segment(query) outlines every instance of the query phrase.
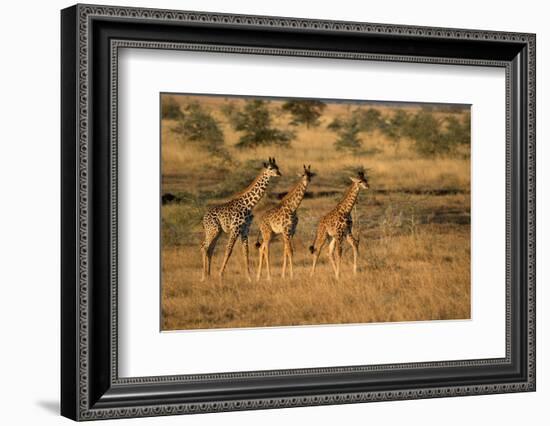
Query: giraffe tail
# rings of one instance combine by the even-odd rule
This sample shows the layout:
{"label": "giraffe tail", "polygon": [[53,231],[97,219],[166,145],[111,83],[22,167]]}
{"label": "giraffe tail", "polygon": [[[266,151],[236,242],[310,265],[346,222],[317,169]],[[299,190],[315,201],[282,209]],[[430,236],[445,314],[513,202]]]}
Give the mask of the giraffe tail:
{"label": "giraffe tail", "polygon": [[260,241],[260,237],[261,233],[259,230],[257,237],[256,244],[255,242],[255,246],[258,250],[261,247],[262,243]]}

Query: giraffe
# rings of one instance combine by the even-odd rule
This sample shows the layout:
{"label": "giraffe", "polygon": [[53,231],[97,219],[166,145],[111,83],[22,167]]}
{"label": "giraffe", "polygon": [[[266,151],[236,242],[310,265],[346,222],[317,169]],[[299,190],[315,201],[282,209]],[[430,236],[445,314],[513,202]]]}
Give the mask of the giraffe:
{"label": "giraffe", "polygon": [[250,281],[248,250],[248,234],[253,217],[252,210],[263,196],[268,185],[271,177],[282,176],[274,158],[269,158],[268,163],[264,163],[261,172],[245,190],[234,195],[231,200],[223,204],[210,208],[203,217],[203,225],[205,237],[201,247],[203,266],[201,282],[205,280],[210,273],[211,260],[216,243],[222,231],[229,234],[228,240],[222,264],[219,273],[220,278],[222,277],[228,260],[231,255],[235,242],[239,238],[243,250],[246,278]]}
{"label": "giraffe", "polygon": [[[344,196],[334,209],[333,209],[320,220],[317,230],[315,241],[309,248],[313,256],[313,262],[310,275],[313,275],[320,252],[328,237],[330,237],[329,252],[329,258],[335,274],[336,279],[339,279],[342,250],[342,242],[344,238],[351,245],[353,252],[353,273],[357,274],[357,261],[359,240],[354,237],[352,233],[352,222],[351,211],[357,200],[360,189],[369,189],[369,184],[367,178],[361,170],[356,177],[351,177],[352,182]],[[333,256],[336,250],[336,258]]]}
{"label": "giraffe", "polygon": [[[289,265],[290,278],[293,279],[293,271],[292,254],[293,250],[291,240],[295,232],[298,221],[296,211],[304,197],[307,188],[311,180],[315,173],[311,172],[311,164],[307,168],[304,164],[304,172],[298,176],[302,177],[293,188],[287,193],[278,206],[267,211],[261,222],[256,247],[259,248],[259,264],[257,274],[257,281],[261,276],[263,260],[265,259],[268,280],[271,280],[271,275],[269,259],[269,250],[272,234],[282,234],[284,246],[282,273],[282,278],[284,278],[288,259]],[[259,241],[260,233],[262,237],[262,242]]]}

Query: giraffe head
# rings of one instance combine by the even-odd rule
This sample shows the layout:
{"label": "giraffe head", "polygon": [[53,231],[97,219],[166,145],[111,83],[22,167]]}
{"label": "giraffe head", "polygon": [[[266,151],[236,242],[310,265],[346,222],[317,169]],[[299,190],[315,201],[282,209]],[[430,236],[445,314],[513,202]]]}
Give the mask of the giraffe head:
{"label": "giraffe head", "polygon": [[350,178],[354,183],[358,184],[360,188],[364,189],[368,189],[369,187],[368,179],[363,170],[358,171],[358,172],[356,176],[350,177]]}
{"label": "giraffe head", "polygon": [[275,158],[270,157],[267,163],[264,162],[263,167],[264,165],[264,172],[266,172],[267,176],[274,177],[282,176],[277,165],[275,161]]}
{"label": "giraffe head", "polygon": [[306,183],[309,183],[314,176],[316,176],[316,173],[311,172],[311,165],[308,165],[307,168],[304,164],[303,167],[303,173],[299,174],[299,176],[303,178]]}

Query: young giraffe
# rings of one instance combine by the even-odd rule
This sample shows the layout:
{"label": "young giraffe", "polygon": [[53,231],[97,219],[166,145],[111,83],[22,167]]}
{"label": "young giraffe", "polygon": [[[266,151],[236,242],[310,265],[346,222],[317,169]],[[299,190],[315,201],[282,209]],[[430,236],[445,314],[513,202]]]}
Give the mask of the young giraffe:
{"label": "young giraffe", "polygon": [[[258,281],[261,276],[263,260],[265,259],[268,280],[271,280],[271,275],[269,259],[269,250],[272,234],[282,234],[284,246],[282,273],[282,277],[285,278],[286,267],[288,258],[289,266],[290,278],[293,279],[292,245],[291,240],[295,232],[298,221],[296,211],[304,197],[307,187],[315,173],[311,173],[311,166],[306,167],[304,164],[304,171],[299,181],[285,196],[277,207],[267,211],[260,224],[260,231],[256,245],[259,249],[259,264],[257,274]],[[261,232],[262,243],[258,240]]]}
{"label": "young giraffe", "polygon": [[271,177],[282,176],[274,158],[269,158],[269,162],[265,163],[261,172],[245,190],[233,196],[231,200],[223,204],[210,208],[203,218],[203,225],[205,233],[205,238],[201,246],[201,250],[203,261],[202,282],[210,275],[211,259],[216,243],[221,231],[229,234],[227,245],[219,276],[222,277],[228,260],[232,252],[235,242],[239,237],[242,246],[247,280],[251,281],[249,269],[248,248],[248,233],[253,218],[252,210],[263,196],[268,185]]}
{"label": "young giraffe", "polygon": [[[347,241],[351,246],[353,251],[353,271],[355,275],[357,271],[357,261],[359,240],[352,235],[352,224],[351,211],[357,199],[360,189],[369,189],[369,184],[367,179],[361,170],[356,177],[351,177],[352,183],[344,196],[334,209],[324,216],[319,223],[315,240],[313,245],[309,248],[313,256],[313,262],[310,276],[313,275],[320,252],[328,237],[332,238],[329,245],[329,256],[336,278],[339,279],[341,255],[342,253],[342,241],[345,237]],[[333,257],[336,249],[336,259]]]}

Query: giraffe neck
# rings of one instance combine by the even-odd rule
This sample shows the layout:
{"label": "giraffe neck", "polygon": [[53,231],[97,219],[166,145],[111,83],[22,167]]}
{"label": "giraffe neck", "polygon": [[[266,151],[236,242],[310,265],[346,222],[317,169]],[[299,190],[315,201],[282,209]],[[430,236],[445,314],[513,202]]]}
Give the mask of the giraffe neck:
{"label": "giraffe neck", "polygon": [[360,188],[357,183],[353,182],[342,199],[337,206],[338,211],[342,213],[350,213],[353,207],[356,202]]}
{"label": "giraffe neck", "polygon": [[265,170],[260,173],[248,187],[243,191],[235,196],[234,199],[237,199],[243,203],[244,207],[251,209],[258,203],[264,194],[267,187],[269,183],[270,177],[267,170]]}
{"label": "giraffe neck", "polygon": [[281,202],[281,206],[292,212],[296,211],[304,197],[309,181],[303,177],[285,196]]}

